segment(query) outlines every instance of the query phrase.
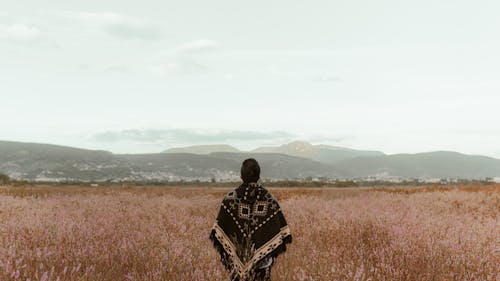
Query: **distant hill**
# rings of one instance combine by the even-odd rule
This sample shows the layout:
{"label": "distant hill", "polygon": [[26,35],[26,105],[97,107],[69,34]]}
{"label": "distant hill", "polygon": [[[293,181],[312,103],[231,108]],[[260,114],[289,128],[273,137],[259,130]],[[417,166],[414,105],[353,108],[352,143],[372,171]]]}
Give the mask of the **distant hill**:
{"label": "distant hill", "polygon": [[412,154],[404,154],[386,155],[370,157],[360,157],[344,160],[336,165],[337,169],[342,170],[345,175],[351,177],[363,177],[377,175],[383,175],[396,176],[406,178],[467,178],[471,179],[474,178],[497,177],[500,175],[500,160],[495,158],[475,155],[467,155],[455,152],[447,151],[432,152]]}
{"label": "distant hill", "polygon": [[[413,178],[464,178],[475,179],[489,177],[500,177],[500,160],[484,156],[460,154],[456,152],[442,151],[412,154],[381,155],[377,152],[360,152],[342,148],[333,149],[328,146],[313,146],[306,143],[293,143],[283,147],[287,153],[271,153],[255,150],[259,152],[210,152],[206,154],[186,153],[116,154],[100,150],[90,150],[46,144],[0,141],[0,173],[15,179],[24,179],[38,181],[168,181],[193,180],[208,181],[212,179],[221,180],[239,180],[239,170],[242,160],[251,157],[256,158],[262,166],[262,179],[303,179],[308,177],[343,178],[390,177]],[[332,151],[347,152],[349,155],[327,154]],[[319,161],[321,155],[328,155],[327,160]],[[367,156],[352,156],[357,153],[366,154]],[[288,155],[292,152],[303,157]],[[332,160],[335,164],[326,164]]]}
{"label": "distant hill", "polygon": [[262,147],[252,150],[253,153],[278,153],[301,157],[308,158],[327,164],[336,164],[344,160],[362,156],[380,156],[385,154],[383,152],[377,151],[358,150],[328,145],[313,145],[307,142],[300,141],[297,141],[275,147]]}
{"label": "distant hill", "polygon": [[30,143],[0,141],[0,173],[5,173],[14,178],[19,178],[33,180],[45,180],[52,181],[70,179],[105,179],[110,175],[116,175],[125,176],[129,171],[111,152],[96,150],[90,150],[61,146],[48,144]]}
{"label": "distant hill", "polygon": [[199,145],[183,147],[168,149],[162,152],[167,153],[183,153],[204,154],[208,154],[214,152],[240,152],[239,150],[229,145],[222,144],[219,144],[215,145]]}
{"label": "distant hill", "polygon": [[275,153],[252,153],[248,152],[238,153],[230,153],[216,152],[209,155],[221,159],[229,159],[238,163],[237,168],[239,168],[243,160],[252,157],[257,159],[261,167],[262,178],[274,178],[285,179],[312,177],[325,177],[332,178],[339,177],[340,175],[333,166],[324,164],[314,160],[305,158]]}
{"label": "distant hill", "polygon": [[[242,160],[249,155],[241,153],[231,153],[227,152],[204,155],[191,153],[123,154],[113,154],[107,151],[89,150],[46,144],[11,142],[0,141],[0,173],[4,173],[13,178],[19,178],[38,181],[164,181],[197,180],[207,181],[213,178],[220,180],[239,180],[239,170]],[[310,176],[314,177],[323,176],[334,177],[333,168],[312,160],[285,155],[273,154],[259,154],[259,160],[263,170],[262,177],[269,179],[290,179]]]}

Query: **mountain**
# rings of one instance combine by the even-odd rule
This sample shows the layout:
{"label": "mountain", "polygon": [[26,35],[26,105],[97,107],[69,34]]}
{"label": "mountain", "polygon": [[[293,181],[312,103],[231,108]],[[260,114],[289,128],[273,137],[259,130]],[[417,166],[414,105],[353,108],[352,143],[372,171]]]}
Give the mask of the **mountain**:
{"label": "mountain", "polygon": [[[8,175],[13,178],[19,178],[37,181],[165,181],[196,180],[207,181],[213,178],[220,180],[238,180],[241,162],[252,154],[225,152],[212,153],[205,155],[190,153],[121,154],[113,154],[106,151],[82,149],[46,144],[11,142],[0,141],[0,172]],[[262,177],[266,179],[288,179],[308,177],[332,177],[336,176],[332,167],[309,159],[277,154],[259,154],[259,161],[262,167]]]}
{"label": "mountain", "polygon": [[124,168],[116,157],[111,153],[106,151],[90,150],[61,146],[48,144],[30,143],[0,141],[0,173],[4,173],[14,178],[20,178],[32,180],[45,180],[52,181],[63,180],[72,178],[77,179],[97,179],[106,178],[109,174],[118,175],[124,175],[128,173],[128,170]]}
{"label": "mountain", "polygon": [[256,158],[261,166],[261,173],[263,178],[271,178],[275,177],[279,179],[285,179],[313,177],[321,177],[334,178],[340,176],[336,171],[334,167],[311,159],[275,153],[258,153],[260,154],[246,152],[240,153],[230,153],[219,152],[215,153],[211,153],[210,155],[218,158],[232,160],[238,163],[238,169],[245,158]]}
{"label": "mountain", "polygon": [[[381,155],[376,152],[366,152],[367,156],[353,156],[357,151],[320,145],[316,146],[298,142],[283,146],[279,149],[288,153],[250,152],[211,152],[207,154],[185,153],[115,154],[100,150],[90,150],[46,144],[0,141],[0,173],[6,174],[13,178],[40,181],[166,181],[194,180],[208,181],[214,178],[218,180],[235,181],[239,180],[239,171],[242,160],[251,157],[256,158],[262,166],[262,179],[303,179],[308,177],[343,178],[358,178],[375,177],[382,179],[390,177],[413,178],[472,178],[500,177],[500,159],[476,155],[468,155],[447,151],[441,151],[412,154]],[[322,150],[337,151],[347,151],[349,158],[341,159],[337,154],[331,154],[338,157],[334,165],[315,160],[320,159],[316,150],[331,156]],[[288,155],[291,150],[295,154],[307,156],[311,158]]]}
{"label": "mountain", "polygon": [[365,157],[359,157],[345,160],[338,163],[335,167],[349,177],[364,177],[377,175],[382,176],[395,176],[405,178],[477,178],[496,177],[500,176],[500,159],[476,155],[467,155],[450,151],[438,151],[412,154],[400,154]]}
{"label": "mountain", "polygon": [[358,150],[328,145],[313,145],[307,142],[300,141],[297,141],[275,147],[262,147],[252,150],[253,153],[279,153],[294,156],[308,158],[327,164],[336,164],[344,160],[362,156],[381,156],[385,154],[379,151]]}
{"label": "mountain", "polygon": [[171,148],[164,151],[162,152],[165,153],[183,153],[204,154],[209,154],[213,152],[240,152],[239,150],[229,145],[222,144],[219,144],[215,145],[199,145],[183,147],[175,148]]}

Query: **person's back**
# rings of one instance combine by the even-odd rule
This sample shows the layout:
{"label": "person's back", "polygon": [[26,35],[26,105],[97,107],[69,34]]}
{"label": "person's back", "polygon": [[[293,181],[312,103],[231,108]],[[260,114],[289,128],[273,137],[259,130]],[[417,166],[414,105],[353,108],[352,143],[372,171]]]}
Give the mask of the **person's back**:
{"label": "person's back", "polygon": [[292,239],[290,230],[276,198],[263,187],[260,181],[260,167],[255,159],[250,158],[244,161],[241,168],[241,176],[243,183],[225,196],[222,202],[216,221],[213,226],[209,237],[220,254],[222,263],[229,272],[231,280],[269,280],[272,268],[278,255],[286,251],[286,244],[291,243]]}

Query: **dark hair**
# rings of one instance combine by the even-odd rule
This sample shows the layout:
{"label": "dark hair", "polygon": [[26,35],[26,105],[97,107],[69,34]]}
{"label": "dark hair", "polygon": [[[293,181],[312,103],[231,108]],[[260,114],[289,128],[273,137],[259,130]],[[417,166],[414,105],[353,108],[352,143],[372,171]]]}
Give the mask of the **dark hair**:
{"label": "dark hair", "polygon": [[252,182],[257,182],[258,179],[259,181],[260,175],[260,167],[257,161],[253,158],[247,158],[249,159],[244,160],[241,167],[241,177],[243,181],[243,182],[247,183]]}

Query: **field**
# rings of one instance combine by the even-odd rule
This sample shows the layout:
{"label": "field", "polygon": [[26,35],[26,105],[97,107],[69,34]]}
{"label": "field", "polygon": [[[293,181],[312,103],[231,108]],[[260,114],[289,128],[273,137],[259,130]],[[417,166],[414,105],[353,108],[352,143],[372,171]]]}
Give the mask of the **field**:
{"label": "field", "polygon": [[[87,187],[67,186],[5,187],[0,187],[0,280],[226,280],[227,276],[208,237],[223,196],[230,188],[156,187]],[[279,257],[272,273],[273,280],[500,280],[500,185],[483,186],[354,188],[268,188],[278,199],[292,232],[293,240],[286,253]]]}

